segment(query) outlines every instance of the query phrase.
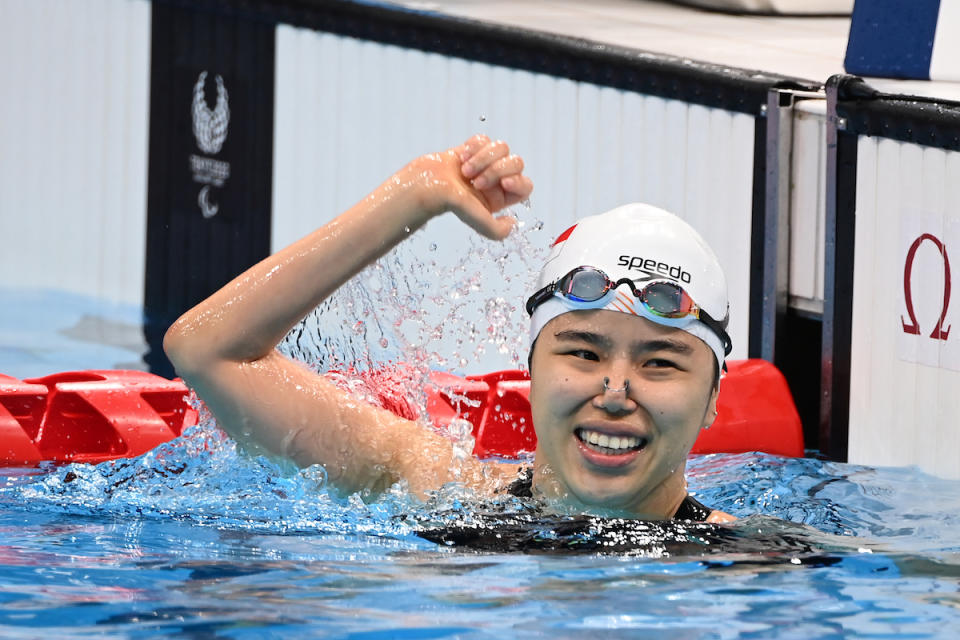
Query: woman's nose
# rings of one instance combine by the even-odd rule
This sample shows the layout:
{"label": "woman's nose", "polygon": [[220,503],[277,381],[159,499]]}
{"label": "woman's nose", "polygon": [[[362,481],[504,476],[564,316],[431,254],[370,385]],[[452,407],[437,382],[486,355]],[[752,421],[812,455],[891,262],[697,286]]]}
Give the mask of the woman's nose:
{"label": "woman's nose", "polygon": [[630,382],[628,377],[623,376],[616,378],[609,376],[604,376],[598,393],[594,398],[594,405],[608,412],[614,413],[629,412],[636,408],[636,403],[630,395]]}
{"label": "woman's nose", "polygon": [[630,382],[628,378],[625,378],[622,387],[611,387],[609,377],[604,377],[603,382],[603,388],[605,391],[609,391],[613,392],[622,391],[629,394],[629,388]]}

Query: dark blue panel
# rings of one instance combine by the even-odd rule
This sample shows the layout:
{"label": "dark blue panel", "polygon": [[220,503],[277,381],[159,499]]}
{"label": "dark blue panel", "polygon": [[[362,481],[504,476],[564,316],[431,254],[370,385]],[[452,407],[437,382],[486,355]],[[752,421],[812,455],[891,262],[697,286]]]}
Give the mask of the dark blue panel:
{"label": "dark blue panel", "polygon": [[849,73],[867,76],[917,79],[929,79],[929,68],[939,9],[940,0],[857,0],[854,7],[844,69]]}
{"label": "dark blue panel", "polygon": [[152,8],[151,89],[145,300],[145,332],[150,349],[144,359],[152,372],[170,377],[174,371],[161,349],[163,333],[178,316],[270,253],[275,45],[275,24],[255,18],[225,2],[220,11],[156,0]]}

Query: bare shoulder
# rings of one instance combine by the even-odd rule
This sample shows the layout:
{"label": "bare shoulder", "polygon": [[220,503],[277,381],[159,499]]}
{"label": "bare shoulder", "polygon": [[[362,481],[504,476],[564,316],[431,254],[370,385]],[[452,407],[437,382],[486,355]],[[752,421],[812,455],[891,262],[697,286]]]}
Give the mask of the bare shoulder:
{"label": "bare shoulder", "polygon": [[720,524],[730,523],[738,520],[735,516],[719,510],[713,510],[705,521],[709,523]]}

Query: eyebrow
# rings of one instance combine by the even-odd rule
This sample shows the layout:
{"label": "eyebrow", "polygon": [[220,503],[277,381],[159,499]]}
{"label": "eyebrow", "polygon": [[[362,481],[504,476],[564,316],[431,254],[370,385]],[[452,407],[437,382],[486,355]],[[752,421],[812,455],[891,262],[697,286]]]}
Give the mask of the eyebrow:
{"label": "eyebrow", "polygon": [[664,339],[659,339],[655,340],[647,341],[635,345],[635,351],[642,353],[664,351],[684,355],[690,354],[693,350],[689,344],[678,340]]}
{"label": "eyebrow", "polygon": [[[661,338],[652,340],[636,342],[631,346],[631,350],[636,353],[667,352],[683,355],[688,355],[693,351],[692,347],[683,341],[666,338]],[[611,340],[603,335],[588,331],[574,330],[565,330],[554,333],[556,339],[562,341],[569,341],[582,342],[599,347],[609,348],[612,344]]]}
{"label": "eyebrow", "polygon": [[555,338],[562,341],[570,341],[583,342],[592,345],[602,347],[609,347],[612,343],[610,339],[602,335],[593,332],[576,330],[563,330],[555,333]]}

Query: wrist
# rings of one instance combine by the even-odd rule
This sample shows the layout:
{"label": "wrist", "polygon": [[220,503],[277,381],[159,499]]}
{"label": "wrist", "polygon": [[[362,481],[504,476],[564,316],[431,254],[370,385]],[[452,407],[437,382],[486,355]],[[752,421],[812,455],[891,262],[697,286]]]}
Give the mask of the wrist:
{"label": "wrist", "polygon": [[[434,217],[452,210],[454,206],[455,191],[459,185],[452,184],[449,175],[454,158],[449,152],[429,154],[419,157],[409,163],[401,172],[401,179],[410,197],[411,213],[411,226],[420,227]],[[459,161],[457,161],[456,171],[459,171]]]}

